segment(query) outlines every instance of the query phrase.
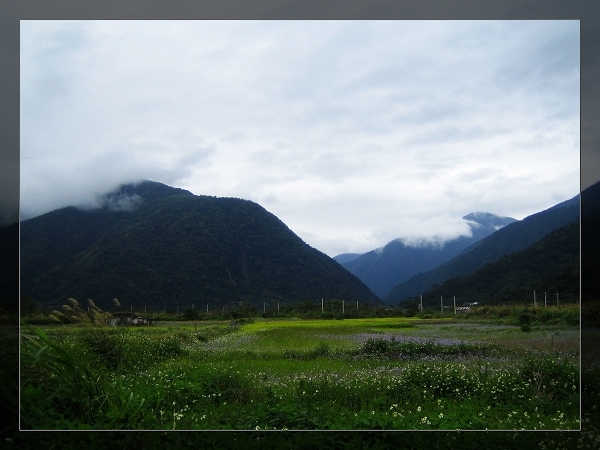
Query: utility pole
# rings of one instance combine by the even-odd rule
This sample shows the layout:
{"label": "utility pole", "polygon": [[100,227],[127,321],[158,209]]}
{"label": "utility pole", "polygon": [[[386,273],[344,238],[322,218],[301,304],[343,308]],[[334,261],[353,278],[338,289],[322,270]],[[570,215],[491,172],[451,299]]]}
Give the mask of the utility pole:
{"label": "utility pole", "polygon": [[278,310],[278,314],[279,316],[280,308],[279,304],[280,306],[279,301],[277,305],[278,305],[277,312]]}
{"label": "utility pole", "polygon": [[266,302],[263,302],[263,313],[265,313],[266,309]]}
{"label": "utility pole", "polygon": [[422,293],[420,296],[420,312],[423,312],[422,295]]}
{"label": "utility pole", "polygon": [[324,306],[323,297],[322,300],[322,314],[324,311]]}
{"label": "utility pole", "polygon": [[534,307],[537,306],[536,299],[535,289],[534,291]]}
{"label": "utility pole", "polygon": [[544,300],[544,305],[546,308],[547,304],[547,294],[545,291]]}
{"label": "utility pole", "polygon": [[206,308],[206,309],[207,314],[209,310],[209,306],[207,303]]}
{"label": "utility pole", "polygon": [[558,291],[556,295],[557,301],[557,307],[559,307],[559,296]]}
{"label": "utility pole", "polygon": [[456,304],[455,295],[454,297],[454,301],[453,299],[454,307],[454,314],[456,318]]}
{"label": "utility pole", "polygon": [[441,313],[443,316],[443,296],[441,296]]}
{"label": "utility pole", "polygon": [[344,314],[345,313],[344,304],[344,300],[342,300],[342,313]]}

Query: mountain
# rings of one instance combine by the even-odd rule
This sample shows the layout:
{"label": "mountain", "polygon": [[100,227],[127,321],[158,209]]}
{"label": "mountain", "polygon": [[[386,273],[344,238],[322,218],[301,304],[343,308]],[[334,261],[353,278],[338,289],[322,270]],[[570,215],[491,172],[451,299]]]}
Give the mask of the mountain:
{"label": "mountain", "polygon": [[341,254],[334,257],[333,258],[334,260],[343,265],[343,264],[356,259],[363,255],[364,254],[354,253],[344,253],[346,254]]}
{"label": "mountain", "polygon": [[582,219],[589,215],[593,214],[600,211],[600,182],[599,182],[591,186],[590,186],[581,192],[581,207]]}
{"label": "mountain", "polygon": [[278,302],[289,304],[310,299],[333,298],[380,304],[379,299],[358,279],[326,255],[306,244],[276,217],[257,204],[247,200],[194,195],[190,192],[146,180],[140,184],[123,186],[101,199],[99,209],[84,210],[70,206],[21,222],[21,292],[46,307],[59,307],[69,296],[82,300],[92,298],[100,308],[110,308],[112,299],[116,297],[124,307],[162,309],[164,301],[172,311],[178,305],[180,311],[191,306],[216,308],[237,305],[242,301],[272,307]]}
{"label": "mountain", "polygon": [[465,276],[454,277],[423,293],[423,306],[440,306],[440,297],[447,299],[445,305],[455,296],[457,305],[467,302],[477,302],[481,304],[511,301],[533,302],[533,292],[536,291],[537,301],[543,303],[546,292],[549,304],[556,304],[556,292],[563,301],[575,301],[579,295],[579,244],[580,240],[579,223],[574,222],[550,233],[540,240],[523,250],[503,256],[499,260],[488,264]]}
{"label": "mountain", "polygon": [[427,291],[434,286],[454,277],[468,275],[477,269],[495,261],[506,255],[525,249],[555,230],[579,220],[579,194],[571,199],[554,206],[546,210],[532,215],[510,224],[467,248],[459,255],[434,269],[415,276],[393,288],[384,299],[385,304],[396,304],[407,298],[419,295]]}
{"label": "mountain", "polygon": [[463,236],[445,243],[441,246],[435,243],[424,243],[418,246],[407,246],[400,238],[392,241],[382,248],[374,250],[349,260],[345,255],[338,255],[335,259],[367,285],[373,292],[382,298],[390,292],[392,288],[415,275],[432,269],[453,258],[466,248],[503,227],[516,221],[515,219],[482,212],[474,212],[463,217],[470,227],[472,233],[471,237]]}
{"label": "mountain", "polygon": [[582,279],[581,293],[582,303],[591,300],[600,301],[600,181],[581,192],[581,281]]}

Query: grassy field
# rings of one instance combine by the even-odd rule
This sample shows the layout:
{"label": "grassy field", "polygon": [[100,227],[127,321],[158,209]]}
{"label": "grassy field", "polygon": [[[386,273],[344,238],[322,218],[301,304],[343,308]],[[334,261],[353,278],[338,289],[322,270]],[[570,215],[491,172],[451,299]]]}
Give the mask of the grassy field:
{"label": "grassy field", "polygon": [[244,323],[214,322],[133,328],[66,326],[22,329],[21,373],[22,429],[205,429],[276,430],[315,429],[324,430],[377,429],[400,430],[456,429],[497,430],[531,429],[560,430],[579,429],[579,327],[562,323],[538,323],[525,333],[520,325],[487,320],[388,318],[329,320],[272,320],[255,318]]}

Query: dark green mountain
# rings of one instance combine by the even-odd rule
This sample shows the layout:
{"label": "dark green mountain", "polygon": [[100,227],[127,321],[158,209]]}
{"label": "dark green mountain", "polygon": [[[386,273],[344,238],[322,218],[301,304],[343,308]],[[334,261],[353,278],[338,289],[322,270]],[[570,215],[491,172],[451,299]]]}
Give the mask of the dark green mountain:
{"label": "dark green mountain", "polygon": [[581,268],[582,272],[581,277],[582,283],[581,290],[582,304],[587,301],[591,300],[600,301],[600,182],[585,189],[581,194]]}
{"label": "dark green mountain", "polygon": [[417,296],[452,278],[467,275],[488,264],[496,261],[503,256],[522,250],[532,245],[553,231],[579,220],[579,194],[573,198],[546,210],[529,216],[522,220],[510,224],[464,250],[461,254],[436,268],[427,272],[417,275],[393,288],[383,301],[387,304],[397,304],[407,298]]}
{"label": "dark green mountain", "polygon": [[397,285],[420,273],[430,270],[455,257],[465,249],[501,228],[516,221],[515,219],[482,212],[474,212],[463,217],[471,229],[471,236],[462,236],[446,242],[442,245],[426,242],[419,246],[407,245],[399,239],[390,242],[383,248],[371,251],[349,261],[346,255],[339,255],[335,259],[363,282],[376,294],[383,298]]}
{"label": "dark green mountain", "polygon": [[341,254],[333,257],[334,260],[343,265],[343,264],[356,259],[363,255],[364,254],[352,253],[344,253],[346,254]]}
{"label": "dark green mountain", "polygon": [[70,296],[81,300],[92,298],[101,308],[109,308],[114,297],[118,298],[124,307],[163,309],[163,301],[171,311],[178,305],[180,311],[192,305],[199,309],[237,305],[241,302],[250,302],[262,307],[265,301],[271,308],[278,302],[289,304],[310,299],[331,298],[374,303],[381,302],[364,284],[329,257],[306,244],[276,217],[257,204],[246,200],[193,195],[190,192],[147,181],[137,185],[127,185],[102,198],[102,208],[85,211],[71,207],[60,209],[21,223],[21,292],[32,297],[44,307],[57,307]]}
{"label": "dark green mountain", "polygon": [[524,250],[506,255],[466,276],[452,278],[423,294],[423,306],[440,306],[440,296],[445,299],[445,305],[450,305],[455,295],[457,305],[467,302],[477,302],[481,304],[504,302],[533,302],[533,292],[536,291],[536,298],[539,303],[544,303],[544,293],[548,294],[548,304],[555,304],[557,291],[559,295],[559,300],[575,302],[579,295],[579,223],[576,222],[554,231]]}

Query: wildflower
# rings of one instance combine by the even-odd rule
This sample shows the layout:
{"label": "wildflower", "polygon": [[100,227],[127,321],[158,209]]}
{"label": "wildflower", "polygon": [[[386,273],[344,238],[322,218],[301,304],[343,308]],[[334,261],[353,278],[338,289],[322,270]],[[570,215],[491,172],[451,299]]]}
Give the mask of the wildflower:
{"label": "wildflower", "polygon": [[417,409],[418,412],[422,411],[421,410],[421,406],[418,406]]}

